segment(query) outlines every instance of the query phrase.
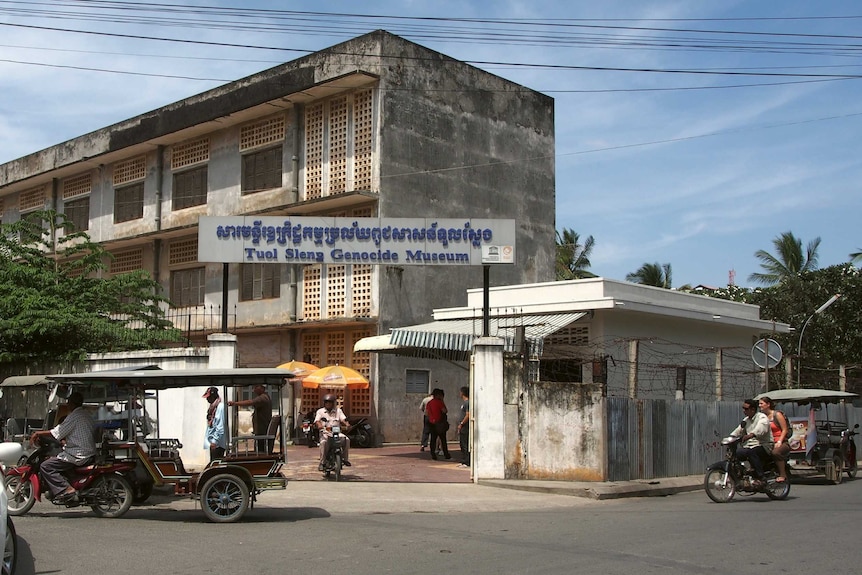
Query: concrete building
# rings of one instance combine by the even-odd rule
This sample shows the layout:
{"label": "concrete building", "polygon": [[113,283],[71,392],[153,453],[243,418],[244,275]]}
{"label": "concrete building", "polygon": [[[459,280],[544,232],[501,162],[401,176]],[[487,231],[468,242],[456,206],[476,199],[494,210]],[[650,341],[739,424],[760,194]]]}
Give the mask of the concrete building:
{"label": "concrete building", "polygon": [[[482,285],[482,267],[288,264],[233,264],[228,267],[227,307],[221,310],[223,265],[197,262],[197,224],[200,216],[275,215],[370,217],[496,218],[517,220],[518,259],[514,265],[495,268],[490,280],[494,286],[552,280],[554,255],[554,110],[553,99],[383,31],[374,32],[0,165],[0,216],[8,224],[46,207],[62,212],[114,255],[108,274],[146,268],[162,285],[174,304],[168,314],[194,345],[205,345],[207,335],[220,330],[221,311],[229,315],[229,330],[237,335],[238,362],[241,367],[275,366],[293,359],[351,366],[371,379],[371,389],[346,392],[343,403],[351,415],[370,415],[384,440],[408,436],[419,417],[416,405],[435,379],[451,378],[458,368],[424,368],[417,360],[352,351],[355,341],[428,319],[433,309],[455,305],[465,289]],[[297,412],[319,405],[320,389],[302,390]]]}

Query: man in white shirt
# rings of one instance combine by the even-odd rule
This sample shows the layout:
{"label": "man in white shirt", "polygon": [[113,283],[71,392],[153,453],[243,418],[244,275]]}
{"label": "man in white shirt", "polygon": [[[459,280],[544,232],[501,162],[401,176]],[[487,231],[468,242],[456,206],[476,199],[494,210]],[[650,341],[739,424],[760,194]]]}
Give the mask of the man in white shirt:
{"label": "man in white shirt", "polygon": [[314,423],[320,430],[320,457],[318,470],[323,471],[327,452],[332,436],[331,426],[338,424],[341,426],[341,434],[343,449],[343,457],[342,462],[344,466],[350,467],[349,454],[350,441],[346,434],[349,424],[345,415],[342,410],[335,405],[336,400],[335,396],[331,394],[326,394],[323,399],[324,406],[317,411],[315,415]]}
{"label": "man in white shirt", "polygon": [[746,416],[741,423],[730,435],[743,438],[741,444],[737,449],[737,456],[743,461],[747,460],[751,463],[756,480],[763,480],[763,461],[770,457],[773,441],[771,430],[767,416],[758,410],[758,404],[753,400],[744,400],[743,405],[743,411]]}

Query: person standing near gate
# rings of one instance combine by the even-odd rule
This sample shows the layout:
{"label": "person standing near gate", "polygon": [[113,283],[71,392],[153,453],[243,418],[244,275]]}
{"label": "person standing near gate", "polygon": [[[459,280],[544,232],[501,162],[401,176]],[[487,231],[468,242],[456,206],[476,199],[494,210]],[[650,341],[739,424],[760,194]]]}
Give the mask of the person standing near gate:
{"label": "person standing near gate", "polygon": [[226,445],[224,418],[224,406],[218,393],[218,389],[213,386],[208,388],[203,397],[208,401],[209,405],[206,416],[207,420],[204,449],[209,449],[211,461],[221,458],[225,455]]}
{"label": "person standing near gate", "polygon": [[432,393],[432,398],[428,403],[425,410],[431,427],[430,440],[432,448],[431,453],[431,459],[437,460],[437,455],[435,451],[439,436],[445,460],[451,459],[447,443],[446,435],[448,428],[447,414],[448,410],[443,400],[444,394],[443,389],[435,388]]}
{"label": "person standing near gate", "polygon": [[[264,384],[258,384],[253,387],[254,398],[246,400],[227,401],[229,406],[253,406],[252,425],[253,435],[258,436],[266,436],[272,416],[272,402],[270,397],[266,392]],[[272,453],[274,445],[274,438],[260,438],[255,440],[256,446],[256,450],[260,453]]]}
{"label": "person standing near gate", "polygon": [[[423,416],[423,426],[420,444],[420,451],[425,451],[425,449],[428,445],[431,429],[426,411],[426,407],[429,401],[433,399],[433,395],[429,394],[421,402],[420,406]],[[432,450],[436,449],[436,445]]]}
{"label": "person standing near gate", "polygon": [[459,436],[459,443],[461,454],[461,461],[458,467],[470,467],[469,436],[470,405],[469,396],[469,388],[465,386],[460,388],[460,395],[462,402],[459,411],[459,418],[457,428]]}

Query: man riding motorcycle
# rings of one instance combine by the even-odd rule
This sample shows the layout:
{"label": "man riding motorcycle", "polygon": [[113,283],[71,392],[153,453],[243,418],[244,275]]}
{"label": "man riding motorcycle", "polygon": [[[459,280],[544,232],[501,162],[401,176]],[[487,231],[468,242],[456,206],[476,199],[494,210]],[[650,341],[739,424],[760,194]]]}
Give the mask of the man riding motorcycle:
{"label": "man riding motorcycle", "polygon": [[35,431],[29,440],[35,445],[39,437],[50,435],[58,441],[64,441],[63,450],[56,456],[50,457],[41,464],[41,474],[55,501],[61,503],[77,496],[77,492],[64,475],[64,471],[88,464],[96,453],[95,436],[95,424],[89,413],[83,406],[83,395],[79,392],[72,392],[66,401],[71,411],[57,426],[50,430]]}
{"label": "man riding motorcycle", "polygon": [[[333,394],[326,394],[323,399],[324,407],[318,409],[315,415],[314,423],[320,431],[320,459],[318,469],[320,471],[324,471],[324,463],[332,435],[331,427],[336,424],[340,424],[343,432],[346,432],[350,426],[345,415],[341,409],[335,406],[336,398]],[[342,462],[344,466],[350,467],[349,456],[349,450],[350,442],[346,434],[342,432],[343,450],[343,458]]]}
{"label": "man riding motorcycle", "polygon": [[771,456],[773,440],[768,419],[766,415],[758,410],[758,404],[753,400],[746,400],[742,403],[745,416],[740,425],[731,432],[732,437],[741,437],[742,441],[737,449],[737,455],[741,461],[748,460],[751,464],[755,479],[762,485],[764,474],[763,463]]}

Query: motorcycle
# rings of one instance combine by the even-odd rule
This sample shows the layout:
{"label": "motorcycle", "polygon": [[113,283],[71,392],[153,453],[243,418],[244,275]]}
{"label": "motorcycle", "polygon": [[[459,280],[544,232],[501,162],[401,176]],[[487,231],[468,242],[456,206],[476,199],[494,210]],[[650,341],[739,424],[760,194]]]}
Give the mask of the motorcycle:
{"label": "motorcycle", "polygon": [[132,505],[134,494],[133,488],[126,476],[132,473],[135,467],[135,460],[108,461],[106,445],[102,446],[96,463],[77,467],[66,473],[70,483],[77,491],[77,495],[71,498],[54,498],[46,488],[40,470],[42,464],[60,444],[52,438],[41,436],[38,441],[38,446],[27,458],[24,464],[8,469],[5,479],[9,514],[13,516],[23,515],[30,511],[37,500],[41,501],[43,493],[49,502],[69,508],[85,505],[90,506],[97,516],[116,519],[126,513]]}
{"label": "motorcycle", "polygon": [[367,448],[374,447],[375,443],[375,438],[373,429],[367,418],[362,417],[352,423],[346,434],[351,439],[351,446],[363,448]]}
{"label": "motorcycle", "polygon": [[[343,451],[344,441],[340,425],[336,424],[330,428],[332,435],[328,444],[328,449],[323,462],[323,470],[325,477],[329,478],[333,473],[336,481],[340,481],[343,464]],[[324,425],[327,420],[323,419]]]}
{"label": "motorcycle", "polygon": [[736,454],[737,447],[742,438],[731,436],[725,438],[720,442],[726,447],[725,459],[708,466],[704,481],[704,488],[709,498],[716,503],[725,503],[731,501],[737,493],[748,495],[759,493],[765,493],[771,500],[782,500],[787,498],[790,492],[790,465],[786,468],[788,480],[781,482],[776,481],[779,475],[774,459],[770,457],[763,461],[764,471],[764,479],[759,484],[755,481],[750,463],[741,461]]}
{"label": "motorcycle", "polygon": [[302,421],[301,426],[302,432],[306,440],[306,444],[308,448],[318,447],[319,443],[319,430],[314,423],[314,421],[316,410],[310,410],[305,416]]}

